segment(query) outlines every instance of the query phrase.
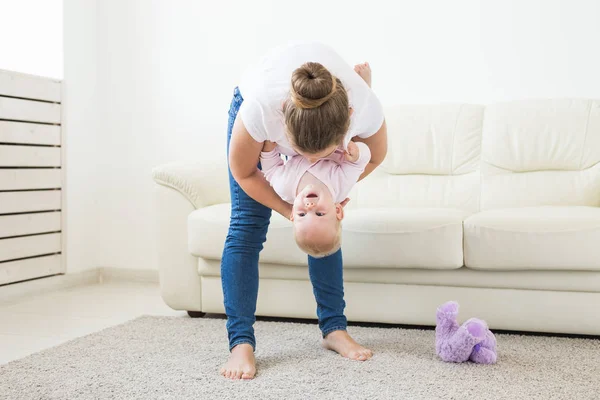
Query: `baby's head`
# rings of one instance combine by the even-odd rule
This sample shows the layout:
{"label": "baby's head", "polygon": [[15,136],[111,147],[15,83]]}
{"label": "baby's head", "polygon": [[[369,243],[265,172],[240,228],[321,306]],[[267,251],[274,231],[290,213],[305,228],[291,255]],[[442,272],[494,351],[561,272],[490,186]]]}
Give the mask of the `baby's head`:
{"label": "baby's head", "polygon": [[326,256],[334,253],[340,248],[341,242],[341,221],[344,216],[343,207],[339,204],[334,203],[333,197],[325,185],[307,185],[296,197],[293,205],[292,218],[296,243],[303,251],[312,256],[317,258]]}

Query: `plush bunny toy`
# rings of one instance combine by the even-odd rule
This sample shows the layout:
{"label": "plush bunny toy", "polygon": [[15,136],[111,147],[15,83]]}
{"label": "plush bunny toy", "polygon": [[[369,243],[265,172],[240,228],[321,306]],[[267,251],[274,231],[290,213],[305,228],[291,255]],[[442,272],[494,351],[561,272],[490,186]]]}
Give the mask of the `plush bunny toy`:
{"label": "plush bunny toy", "polygon": [[496,347],[496,339],[493,333],[489,330],[485,321],[474,318],[468,320],[462,325],[458,325],[457,318],[459,306],[456,302],[450,301],[440,306],[437,310],[436,343],[436,351],[438,355],[443,361],[452,362],[464,362],[469,360],[475,363],[486,364],[491,364],[495,363],[497,358]]}

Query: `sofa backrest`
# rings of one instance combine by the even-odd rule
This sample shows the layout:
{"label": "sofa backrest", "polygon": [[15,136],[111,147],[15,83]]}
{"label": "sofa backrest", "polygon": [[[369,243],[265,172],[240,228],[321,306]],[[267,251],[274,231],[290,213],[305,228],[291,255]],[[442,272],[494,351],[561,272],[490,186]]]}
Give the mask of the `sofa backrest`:
{"label": "sofa backrest", "polygon": [[600,206],[600,101],[575,99],[517,101],[486,106],[483,128],[481,166],[482,177],[481,210],[486,209],[552,205]]}
{"label": "sofa backrest", "polygon": [[453,208],[471,212],[478,212],[480,189],[480,154],[484,107],[476,105],[458,104],[439,105],[395,106],[385,110],[388,133],[388,154],[383,164],[367,179],[359,183],[350,194],[351,201],[349,207],[408,207]]}

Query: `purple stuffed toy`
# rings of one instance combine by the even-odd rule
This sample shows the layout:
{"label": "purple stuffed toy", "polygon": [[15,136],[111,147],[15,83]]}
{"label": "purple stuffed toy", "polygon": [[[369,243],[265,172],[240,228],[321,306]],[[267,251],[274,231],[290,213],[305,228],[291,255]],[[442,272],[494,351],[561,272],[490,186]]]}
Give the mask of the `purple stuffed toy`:
{"label": "purple stuffed toy", "polygon": [[491,364],[495,363],[497,358],[496,349],[496,339],[493,333],[489,329],[485,321],[474,318],[468,320],[461,326],[457,323],[457,318],[459,306],[457,302],[450,301],[440,306],[437,310],[436,343],[436,351],[438,355],[443,361],[450,362],[464,362],[469,360],[475,363],[486,364]]}

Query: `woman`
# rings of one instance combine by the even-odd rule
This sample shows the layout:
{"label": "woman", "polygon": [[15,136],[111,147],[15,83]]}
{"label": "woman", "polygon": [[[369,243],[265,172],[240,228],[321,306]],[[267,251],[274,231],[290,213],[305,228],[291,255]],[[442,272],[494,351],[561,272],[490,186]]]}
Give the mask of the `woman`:
{"label": "woman", "polygon": [[[221,370],[221,374],[232,379],[252,379],[256,372],[254,350],[256,344],[253,328],[258,290],[258,260],[265,241],[272,209],[289,218],[292,207],[276,194],[257,167],[263,144],[267,140],[278,144],[284,153],[291,155],[299,154],[312,161],[328,156],[339,146],[346,146],[349,140],[362,141],[370,147],[372,157],[360,179],[373,171],[384,159],[387,149],[387,132],[381,105],[370,88],[370,70],[367,63],[353,69],[331,48],[319,43],[294,43],[273,50],[257,64],[247,70],[235,91],[229,114],[228,147],[230,188],[232,205],[230,226],[222,258],[221,272],[231,357]],[[364,361],[371,357],[371,351],[357,344],[346,332],[347,323],[344,313],[342,266],[342,255],[341,250],[324,258],[308,257],[309,273],[318,307],[317,313],[325,347],[351,359]]]}

